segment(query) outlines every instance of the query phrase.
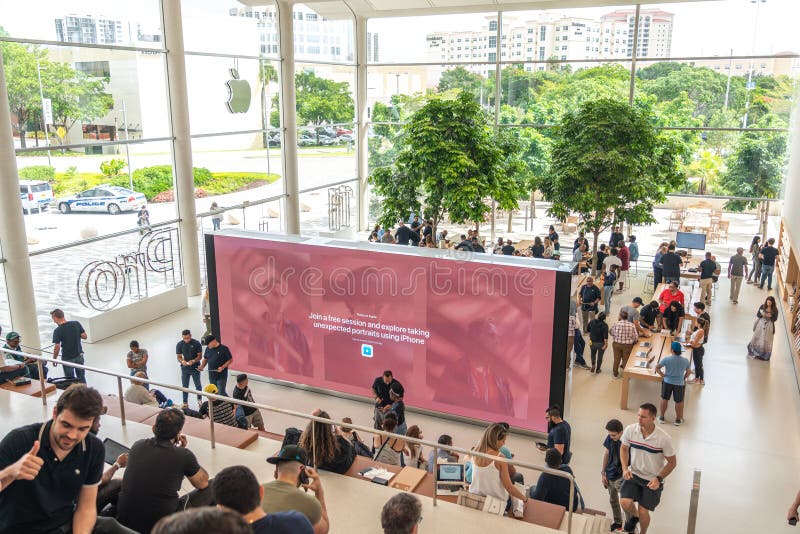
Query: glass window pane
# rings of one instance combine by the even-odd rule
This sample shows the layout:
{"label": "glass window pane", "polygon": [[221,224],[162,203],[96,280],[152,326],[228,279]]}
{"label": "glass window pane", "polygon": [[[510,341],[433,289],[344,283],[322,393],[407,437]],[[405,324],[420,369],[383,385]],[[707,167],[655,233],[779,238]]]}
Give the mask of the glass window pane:
{"label": "glass window pane", "polygon": [[358,223],[357,218],[357,197],[358,183],[354,181],[341,185],[332,186],[306,193],[300,195],[300,215],[301,235],[321,235],[354,238]]}
{"label": "glass window pane", "polygon": [[9,35],[16,38],[75,43],[126,46],[145,48],[163,48],[160,4],[159,0],[142,0],[135,2],[112,2],[84,0],[75,1],[43,0],[36,1],[35,8],[30,8],[15,0],[0,0],[0,26]]}
{"label": "glass window pane", "polygon": [[236,0],[183,0],[182,5],[184,44],[186,52],[207,52],[211,53],[252,56],[279,57],[278,52],[277,12],[274,3],[265,1],[252,6]]}
{"label": "glass window pane", "polygon": [[294,4],[292,8],[295,52],[295,59],[299,61],[324,62],[329,62],[353,64],[355,60],[354,22],[352,12],[344,2],[337,1],[302,4]]}
{"label": "glass window pane", "polygon": [[[48,141],[53,146],[131,139],[169,137],[168,108],[164,54],[89,48],[55,46],[47,47],[6,42],[2,44],[6,66],[6,77],[12,114],[12,125],[18,148],[47,146]],[[43,104],[49,112],[44,114],[47,124],[47,135],[44,131]]]}

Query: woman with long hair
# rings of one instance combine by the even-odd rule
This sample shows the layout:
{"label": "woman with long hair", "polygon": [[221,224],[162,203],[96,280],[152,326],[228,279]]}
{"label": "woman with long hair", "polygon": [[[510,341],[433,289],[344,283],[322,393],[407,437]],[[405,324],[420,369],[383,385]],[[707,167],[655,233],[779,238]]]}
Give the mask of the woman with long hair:
{"label": "woman with long hair", "polygon": [[[759,257],[761,247],[760,240],[760,236],[756,235],[753,239],[750,246],[749,251],[751,254],[753,264],[753,268],[748,275],[747,279],[747,283],[759,283],[761,272],[761,261]],[[751,281],[751,277],[755,278]]]}
{"label": "woman with long hair", "polygon": [[429,234],[425,236],[425,247],[428,248],[437,248],[437,246],[434,241],[432,234]]}
{"label": "woman with long hair", "polygon": [[753,327],[753,336],[748,346],[748,357],[765,361],[769,361],[771,357],[773,342],[775,331],[775,323],[778,317],[778,309],[774,297],[769,296],[759,308],[757,312],[757,319]]}
{"label": "woman with long hair", "polygon": [[[307,451],[315,468],[343,474],[349,469],[355,458],[355,451],[351,443],[335,429],[333,424],[310,421],[301,436],[298,444]],[[330,419],[329,413],[320,410],[316,415],[326,419]]]}
{"label": "woman with long hair", "polygon": [[554,249],[552,241],[549,237],[544,237],[544,249],[542,257],[546,259],[552,259],[554,253]]}
{"label": "woman with long hair", "polygon": [[545,249],[542,240],[538,235],[534,239],[534,243],[531,247],[531,254],[533,258],[537,258],[539,259],[543,258],[543,256]]}
{"label": "woman with long hair", "polygon": [[[373,447],[375,451],[374,460],[380,462],[392,465],[403,465],[402,457],[405,447],[405,442],[398,438],[376,435],[373,439]],[[384,416],[382,424],[382,430],[392,433],[396,433],[397,421],[397,417],[394,412],[389,412]]]}
{"label": "woman with long hair", "polygon": [[705,351],[704,346],[704,342],[707,324],[707,321],[702,317],[697,319],[696,323],[693,328],[691,335],[686,345],[692,349],[692,358],[695,370],[694,372],[695,378],[691,381],[705,386],[704,377],[704,372],[703,359]]}
{"label": "woman with long hair", "polygon": [[[405,451],[409,458],[407,465],[413,467],[421,469],[427,469],[427,461],[424,457],[422,451],[422,446],[412,443],[407,443]],[[425,439],[421,430],[417,425],[411,425],[406,433],[407,437],[418,439]]]}
{"label": "woman with long hair", "polygon": [[[475,494],[493,497],[507,502],[510,496],[527,502],[528,496],[524,494],[512,483],[508,464],[504,462],[473,456],[472,481],[468,490]],[[492,456],[501,457],[500,449],[505,443],[508,433],[502,425],[495,423],[487,428],[477,446],[474,450]]]}

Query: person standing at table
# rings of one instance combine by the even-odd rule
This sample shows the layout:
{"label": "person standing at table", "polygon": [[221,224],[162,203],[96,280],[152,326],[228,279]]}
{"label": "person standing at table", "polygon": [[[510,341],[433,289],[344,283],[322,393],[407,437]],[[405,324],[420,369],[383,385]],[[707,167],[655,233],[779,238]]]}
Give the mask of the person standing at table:
{"label": "person standing at table", "polygon": [[675,244],[669,244],[667,248],[667,252],[661,256],[660,262],[663,273],[663,278],[665,283],[676,282],[680,282],[680,269],[683,263],[681,257],[675,253]]}
{"label": "person standing at table", "polygon": [[204,339],[206,345],[206,349],[201,363],[197,370],[202,372],[208,364],[209,383],[216,385],[221,395],[227,396],[226,388],[228,376],[228,370],[233,360],[232,355],[228,347],[220,343],[214,335],[209,334]]}
{"label": "person standing at table", "polygon": [[661,424],[665,423],[665,415],[670,398],[674,399],[676,416],[674,424],[679,427],[683,422],[683,414],[686,378],[691,374],[691,364],[688,359],[682,356],[682,345],[674,340],[671,345],[671,355],[661,359],[656,366],[656,373],[662,377],[660,414],[657,421]]}
{"label": "person standing at table", "polygon": [[685,346],[692,349],[692,358],[695,370],[695,378],[693,382],[701,385],[705,385],[704,380],[704,370],[703,361],[705,350],[704,345],[705,328],[707,324],[705,318],[699,317],[694,327],[689,340]]}
{"label": "person standing at table", "polygon": [[712,256],[711,252],[706,252],[704,260],[699,265],[700,274],[699,279],[699,284],[701,292],[699,299],[707,305],[711,305],[713,278],[715,273],[718,274],[717,266],[716,262],[712,260]]}
{"label": "person standing at table", "polygon": [[678,282],[674,281],[669,283],[668,287],[662,291],[659,297],[660,311],[664,313],[671,302],[678,301],[684,307],[685,303],[684,293],[680,291]]}
{"label": "person standing at table", "polygon": [[775,268],[775,264],[776,258],[779,254],[779,250],[773,246],[775,242],[775,238],[771,238],[766,242],[766,246],[762,248],[758,258],[761,260],[761,274],[759,288],[763,289],[765,281],[768,281],[768,290],[772,290],[772,285],[773,275]]}
{"label": "person standing at table", "polygon": [[372,389],[374,396],[375,409],[374,418],[375,429],[381,429],[384,414],[392,404],[390,392],[391,388],[395,385],[401,385],[398,381],[394,379],[393,374],[391,370],[385,370],[382,375],[376,378],[372,385]]}
{"label": "person standing at table", "polygon": [[753,336],[748,346],[748,357],[766,361],[770,361],[775,331],[775,323],[778,317],[778,310],[774,297],[768,296],[757,312],[757,319],[753,328]]}
{"label": "person standing at table", "polygon": [[[611,300],[613,295],[615,284],[618,278],[619,267],[615,264],[610,265],[608,272],[603,273],[603,287],[604,309],[606,315],[610,315]],[[609,256],[609,258],[613,258],[615,256]]]}
{"label": "person standing at table", "polygon": [[613,367],[612,369],[614,378],[618,378],[620,370],[624,371],[627,362],[634,345],[638,342],[639,334],[636,326],[629,319],[628,313],[623,309],[619,314],[619,320],[610,328],[610,334],[614,340],[612,345],[613,351]]}
{"label": "person standing at table", "polygon": [[749,278],[748,271],[748,261],[744,253],[744,249],[738,246],[736,255],[731,257],[729,261],[728,276],[731,282],[729,300],[734,304],[738,304],[738,299],[743,279]]}
{"label": "person standing at table", "polygon": [[[747,279],[747,283],[758,283],[761,273],[761,261],[759,257],[761,247],[760,240],[760,236],[756,235],[753,239],[749,248],[753,264],[753,269]],[[751,282],[750,276],[755,277]]]}
{"label": "person standing at table", "polygon": [[661,263],[661,259],[666,253],[668,244],[664,241],[659,247],[654,256],[652,264],[653,270],[653,274],[654,292],[658,286],[663,280],[663,271]]}

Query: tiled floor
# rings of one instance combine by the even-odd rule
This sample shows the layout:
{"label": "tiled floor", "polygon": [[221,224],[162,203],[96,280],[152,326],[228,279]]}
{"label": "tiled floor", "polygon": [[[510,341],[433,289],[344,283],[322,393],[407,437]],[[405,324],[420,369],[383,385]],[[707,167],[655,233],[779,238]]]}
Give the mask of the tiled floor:
{"label": "tiled floor", "polygon": [[[678,467],[666,483],[662,503],[655,514],[651,534],[672,534],[685,531],[693,469],[701,469],[702,477],[697,533],[781,532],[786,528],[785,511],[800,486],[800,399],[795,373],[787,348],[787,334],[780,322],[771,363],[747,360],[745,348],[751,332],[755,311],[767,294],[750,285],[744,286],[737,307],[728,302],[728,281],[723,279],[711,310],[712,329],[706,355],[707,386],[690,386],[687,399],[686,424],[678,429],[670,424],[662,427],[673,436],[678,452]],[[572,374],[570,386],[572,393],[567,420],[572,424],[574,458],[572,464],[588,506],[608,511],[607,496],[600,483],[604,423],[611,418],[619,418],[626,424],[634,421],[634,410],[619,410],[620,381],[612,379],[609,371],[595,376],[577,368]],[[134,337],[151,352],[150,371],[152,379],[174,382],[180,377],[173,350],[183,327],[201,332],[199,301],[193,299],[191,308],[147,324],[133,331],[87,347],[87,364],[123,372],[128,342]],[[357,423],[370,425],[371,405],[349,400],[253,381],[252,386],[257,402],[307,412],[324,407],[335,419],[350,416]],[[440,433],[452,434],[457,445],[469,448],[483,431],[477,426],[411,413],[408,424],[419,424],[427,439],[435,440]],[[543,456],[535,450],[532,438],[513,435],[508,444],[519,459],[543,464]],[[629,406],[658,401],[658,383],[632,384]],[[301,426],[303,422],[281,415],[265,414],[267,429],[278,432],[289,426]],[[615,308],[640,293],[644,272],[627,293],[614,296]],[[108,391],[116,391],[115,379],[89,376],[90,383]],[[535,474],[526,473],[529,482],[534,482]]]}

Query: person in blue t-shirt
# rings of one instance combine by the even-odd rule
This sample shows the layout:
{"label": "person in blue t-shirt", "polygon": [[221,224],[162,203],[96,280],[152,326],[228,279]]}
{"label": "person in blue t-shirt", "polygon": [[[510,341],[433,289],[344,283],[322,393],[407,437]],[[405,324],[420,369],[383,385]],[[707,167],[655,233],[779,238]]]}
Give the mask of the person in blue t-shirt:
{"label": "person in blue t-shirt", "polygon": [[661,415],[658,418],[659,423],[665,423],[665,414],[670,397],[672,397],[675,403],[676,418],[674,424],[679,427],[683,422],[684,392],[685,394],[685,380],[691,373],[689,360],[681,355],[683,349],[681,343],[673,341],[671,345],[672,354],[660,361],[656,367],[656,372],[662,377],[662,386],[660,411]]}
{"label": "person in blue t-shirt", "polygon": [[616,419],[611,419],[605,426],[607,433],[603,446],[605,449],[602,466],[601,475],[602,484],[608,490],[613,517],[613,522],[611,526],[611,531],[615,531],[623,526],[623,518],[622,509],[620,505],[619,494],[621,486],[623,480],[620,453],[621,437],[624,429],[622,423]]}

